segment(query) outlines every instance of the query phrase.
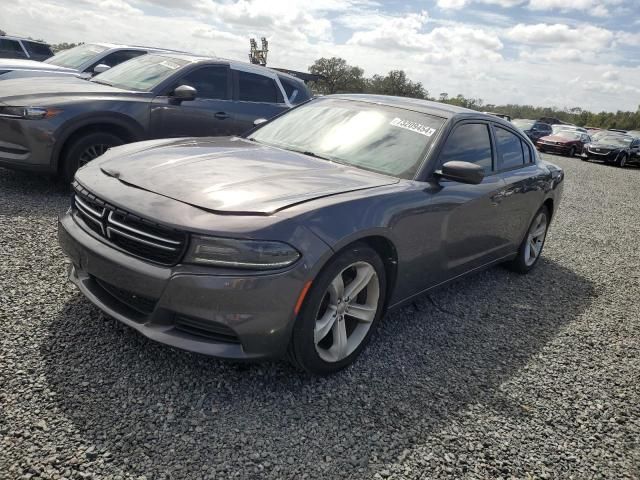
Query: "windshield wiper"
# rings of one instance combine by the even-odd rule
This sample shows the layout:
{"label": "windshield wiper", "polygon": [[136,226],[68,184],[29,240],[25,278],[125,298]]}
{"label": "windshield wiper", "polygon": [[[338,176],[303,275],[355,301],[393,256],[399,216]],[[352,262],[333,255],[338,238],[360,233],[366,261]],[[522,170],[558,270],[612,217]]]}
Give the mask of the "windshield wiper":
{"label": "windshield wiper", "polygon": [[113,86],[113,84],[104,81],[100,81],[95,79],[90,79],[90,81],[96,83],[108,86]]}
{"label": "windshield wiper", "polygon": [[320,159],[327,161],[334,162],[334,160],[318,155],[315,153],[311,151],[307,151],[292,149],[286,149],[293,152],[301,154],[315,158]]}

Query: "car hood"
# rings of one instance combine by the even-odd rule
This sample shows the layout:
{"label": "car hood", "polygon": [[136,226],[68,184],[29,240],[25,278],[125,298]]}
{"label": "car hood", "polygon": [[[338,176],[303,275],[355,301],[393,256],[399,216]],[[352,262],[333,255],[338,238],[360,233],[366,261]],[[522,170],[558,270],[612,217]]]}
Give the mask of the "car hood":
{"label": "car hood", "polygon": [[218,213],[268,215],[291,206],[314,199],[351,191],[366,189],[397,183],[398,179],[268,146],[235,137],[172,139],[143,142],[117,147],[79,171],[77,178],[82,184],[85,175],[99,181],[94,172],[91,176],[89,170],[99,168],[103,174],[119,179],[123,183],[167,197],[187,204]]}
{"label": "car hood", "polygon": [[614,144],[607,142],[592,142],[589,147],[596,148],[602,148],[614,150],[622,150],[628,147],[625,147],[620,145]]}
{"label": "car hood", "polygon": [[137,92],[132,92],[75,77],[34,77],[30,78],[8,79],[0,82],[0,97],[4,103],[11,105],[21,105],[26,101],[28,105],[36,105],[36,99],[52,98],[54,102],[66,98],[93,96],[126,96]]}
{"label": "car hood", "polygon": [[78,73],[78,71],[74,69],[59,66],[43,62],[23,59],[0,59],[0,70],[31,70],[46,71],[59,72]]}

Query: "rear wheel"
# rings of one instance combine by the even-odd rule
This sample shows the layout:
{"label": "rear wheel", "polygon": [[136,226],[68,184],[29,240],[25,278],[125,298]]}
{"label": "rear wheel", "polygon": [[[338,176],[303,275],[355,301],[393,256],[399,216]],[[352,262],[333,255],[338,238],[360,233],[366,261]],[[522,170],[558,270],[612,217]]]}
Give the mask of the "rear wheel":
{"label": "rear wheel", "polygon": [[124,140],[118,136],[114,134],[106,132],[95,132],[80,137],[71,143],[67,149],[63,160],[62,175],[64,182],[71,182],[77,170],[91,161],[105,153],[111,147],[124,144]]}
{"label": "rear wheel", "polygon": [[549,209],[544,205],[535,215],[525,236],[519,248],[517,257],[506,265],[512,270],[521,273],[527,273],[533,269],[539,260],[545,242],[549,224],[550,214]]}
{"label": "rear wheel", "polygon": [[357,244],[334,257],[315,279],[296,320],[289,350],[289,358],[294,365],[313,374],[328,374],[340,370],[353,362],[368,342],[382,316],[386,290],[386,279],[384,265],[378,254],[365,244]]}

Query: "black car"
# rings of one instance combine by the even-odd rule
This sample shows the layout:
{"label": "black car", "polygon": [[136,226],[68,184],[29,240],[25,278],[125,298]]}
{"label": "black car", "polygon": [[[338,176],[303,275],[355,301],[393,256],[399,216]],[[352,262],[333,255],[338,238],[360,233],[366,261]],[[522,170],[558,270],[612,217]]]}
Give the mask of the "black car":
{"label": "black car", "polygon": [[0,30],[0,58],[19,59],[39,61],[45,60],[53,56],[54,54],[50,46],[44,42],[20,37],[9,36]]}
{"label": "black car", "polygon": [[622,168],[629,163],[640,163],[640,139],[629,135],[615,134],[601,136],[596,140],[589,144],[585,149],[586,156],[582,160],[596,159],[610,164],[614,164]]}
{"label": "black car", "polygon": [[534,143],[541,138],[552,134],[552,127],[548,124],[540,121],[525,119],[514,119],[512,122],[515,126],[526,134]]}
{"label": "black car", "polygon": [[61,175],[69,181],[78,167],[102,154],[112,146],[147,139],[177,137],[238,135],[251,129],[258,118],[268,119],[310,98],[310,92],[302,81],[294,77],[262,67],[226,60],[181,54],[148,54],[119,65],[88,81],[78,78],[32,78],[0,81],[0,166]]}

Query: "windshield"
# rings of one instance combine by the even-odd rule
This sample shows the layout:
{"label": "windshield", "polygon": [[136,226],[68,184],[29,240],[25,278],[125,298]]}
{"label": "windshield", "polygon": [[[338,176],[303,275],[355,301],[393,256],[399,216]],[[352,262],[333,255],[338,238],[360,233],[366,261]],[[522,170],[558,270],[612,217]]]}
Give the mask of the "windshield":
{"label": "windshield", "polygon": [[84,44],[58,53],[52,57],[48,58],[45,62],[55,65],[68,68],[79,69],[87,62],[108,49],[107,47],[93,44]]}
{"label": "windshield", "polygon": [[516,119],[511,122],[516,126],[516,127],[522,130],[527,130],[529,129],[533,126],[535,122],[532,120],[520,119]]}
{"label": "windshield", "polygon": [[260,143],[313,155],[335,162],[405,179],[413,178],[421,164],[426,150],[443,124],[443,119],[408,110],[356,101],[326,98],[319,99],[291,111],[263,126],[248,137]]}
{"label": "windshield", "polygon": [[603,143],[613,145],[625,147],[629,145],[632,141],[632,137],[619,136],[609,135],[598,139],[599,143]]}
{"label": "windshield", "polygon": [[147,54],[133,59],[116,66],[92,78],[92,82],[104,84],[127,90],[131,90],[148,92],[170,76],[183,66],[190,62],[186,60],[160,55]]}

